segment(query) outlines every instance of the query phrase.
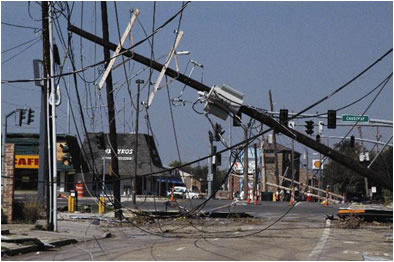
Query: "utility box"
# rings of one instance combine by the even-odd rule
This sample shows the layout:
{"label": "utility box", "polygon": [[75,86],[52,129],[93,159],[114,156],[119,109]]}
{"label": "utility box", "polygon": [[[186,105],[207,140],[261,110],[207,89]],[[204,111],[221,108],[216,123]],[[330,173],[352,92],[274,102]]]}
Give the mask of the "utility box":
{"label": "utility box", "polygon": [[204,109],[204,111],[208,112],[224,120],[226,120],[228,116],[229,112],[237,114],[243,102],[244,95],[236,90],[224,84],[221,86],[213,86],[208,94],[206,103]]}

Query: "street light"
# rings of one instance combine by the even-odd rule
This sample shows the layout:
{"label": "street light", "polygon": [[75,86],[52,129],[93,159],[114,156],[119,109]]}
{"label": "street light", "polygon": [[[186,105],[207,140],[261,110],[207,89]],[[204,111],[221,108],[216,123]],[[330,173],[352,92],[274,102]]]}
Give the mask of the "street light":
{"label": "street light", "polygon": [[190,53],[190,51],[177,51],[176,50],[175,55],[189,55]]}

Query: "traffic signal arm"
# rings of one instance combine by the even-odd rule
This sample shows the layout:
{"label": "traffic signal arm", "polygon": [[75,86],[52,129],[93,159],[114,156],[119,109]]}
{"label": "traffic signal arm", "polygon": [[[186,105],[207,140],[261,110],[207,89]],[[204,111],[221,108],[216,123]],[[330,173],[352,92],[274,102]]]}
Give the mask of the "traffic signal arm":
{"label": "traffic signal arm", "polygon": [[[285,127],[281,125],[271,117],[257,110],[244,105],[242,105],[239,111],[253,118],[283,134],[291,138],[293,138],[300,143],[311,148],[363,176],[370,178],[376,177],[375,172],[363,166],[357,161],[322,144],[318,143],[313,139],[295,130],[289,130]],[[170,68],[167,68],[165,73],[166,75],[176,79],[180,82],[189,86],[199,91],[209,92],[211,88]],[[93,42],[106,47],[114,51],[117,47],[117,45],[103,40],[103,39],[70,24],[69,23],[68,30],[81,36]],[[163,65],[136,53],[122,49],[121,51],[123,55],[158,71],[162,71]]]}
{"label": "traffic signal arm", "polygon": [[276,121],[269,116],[258,111],[252,108],[245,106],[241,106],[240,111],[245,114],[253,118],[283,134],[291,138],[308,147],[317,151],[333,160],[354,171],[358,173],[363,176],[370,178],[376,177],[376,173],[371,170],[364,167],[358,161],[351,158],[323,144],[318,143],[313,139],[295,130],[291,130],[291,131],[277,123]]}

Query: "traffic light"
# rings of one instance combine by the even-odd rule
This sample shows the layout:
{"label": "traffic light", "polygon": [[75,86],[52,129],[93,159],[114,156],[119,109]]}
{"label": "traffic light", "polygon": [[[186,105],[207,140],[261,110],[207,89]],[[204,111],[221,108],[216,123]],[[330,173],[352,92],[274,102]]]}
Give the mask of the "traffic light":
{"label": "traffic light", "polygon": [[233,125],[234,127],[238,126],[242,126],[241,125],[242,114],[239,110],[238,113],[234,116],[233,121]]}
{"label": "traffic light", "polygon": [[221,166],[221,155],[222,154],[218,153],[215,155],[216,159],[216,164],[215,162],[216,166]]}
{"label": "traffic light", "polygon": [[350,138],[350,147],[354,148],[355,144],[355,137],[352,135]]}
{"label": "traffic light", "polygon": [[316,142],[320,143],[320,135],[318,135],[320,134],[316,135]]}
{"label": "traffic light", "polygon": [[102,132],[97,134],[96,135],[96,142],[98,149],[105,149],[105,140],[104,133]]}
{"label": "traffic light", "polygon": [[314,130],[314,122],[310,120],[311,121],[305,121],[306,125],[305,124],[306,129],[306,133],[309,135],[312,135],[314,131],[313,128]]}
{"label": "traffic light", "polygon": [[72,158],[70,153],[70,149],[69,149],[68,145],[64,144],[60,144],[60,146],[62,149],[63,154],[62,159],[62,163],[67,166],[71,166],[72,162]]}
{"label": "traffic light", "polygon": [[336,110],[328,110],[328,114],[327,127],[329,129],[335,129],[336,127]]}
{"label": "traffic light", "polygon": [[22,126],[23,121],[26,117],[26,109],[17,109],[19,110],[19,114],[18,125],[21,126]]}
{"label": "traffic light", "polygon": [[29,126],[31,122],[32,123],[34,120],[34,113],[35,111],[30,108],[29,108],[27,112],[27,123]]}
{"label": "traffic light", "polygon": [[225,130],[223,130],[220,124],[216,123],[214,129],[214,131],[215,135],[214,133],[215,138],[214,136],[215,141],[219,141],[221,140],[221,136],[225,133]]}
{"label": "traffic light", "polygon": [[281,125],[287,126],[288,118],[288,110],[286,109],[280,109],[279,120]]}
{"label": "traffic light", "polygon": [[213,139],[213,133],[209,130],[208,132],[209,136],[209,140],[211,144],[212,144],[214,140]]}

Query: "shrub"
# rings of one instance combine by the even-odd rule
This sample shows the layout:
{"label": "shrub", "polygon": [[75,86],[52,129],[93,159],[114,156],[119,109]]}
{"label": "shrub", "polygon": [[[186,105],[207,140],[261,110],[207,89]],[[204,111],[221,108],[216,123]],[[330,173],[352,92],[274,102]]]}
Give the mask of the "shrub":
{"label": "shrub", "polygon": [[383,192],[384,203],[385,205],[389,205],[392,204],[393,200],[393,192],[390,191],[386,189],[383,189],[382,193]]}
{"label": "shrub", "polygon": [[29,199],[24,202],[14,202],[14,215],[15,221],[20,221],[24,223],[35,223],[41,216],[42,212],[46,211],[45,210],[41,203],[38,201],[34,199]]}

